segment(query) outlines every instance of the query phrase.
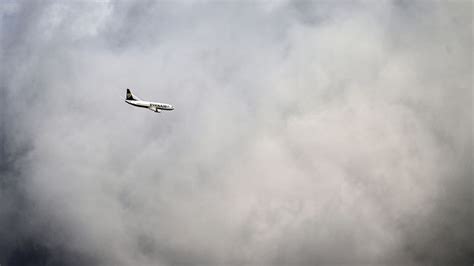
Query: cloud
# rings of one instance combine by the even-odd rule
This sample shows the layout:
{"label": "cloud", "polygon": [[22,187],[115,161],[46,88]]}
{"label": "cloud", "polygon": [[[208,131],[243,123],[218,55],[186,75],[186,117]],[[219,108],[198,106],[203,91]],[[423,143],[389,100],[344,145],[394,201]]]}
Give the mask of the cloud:
{"label": "cloud", "polygon": [[[7,2],[1,9],[1,126],[0,264],[11,265],[38,263],[46,265],[222,265],[466,264],[472,256],[472,39],[471,2],[415,2],[395,1],[321,2],[281,1],[269,3],[177,2],[140,2],[62,3],[46,2],[36,5],[24,2]],[[125,105],[119,98],[127,86],[143,98],[172,103],[177,110],[159,115]]]}

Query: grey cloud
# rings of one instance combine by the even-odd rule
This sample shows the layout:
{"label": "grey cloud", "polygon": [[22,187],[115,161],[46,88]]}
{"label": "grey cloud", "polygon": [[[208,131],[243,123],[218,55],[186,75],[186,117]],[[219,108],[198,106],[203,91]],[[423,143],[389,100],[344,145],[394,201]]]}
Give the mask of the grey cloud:
{"label": "grey cloud", "polygon": [[[377,265],[470,264],[474,253],[472,243],[472,28],[472,2],[343,1],[339,2],[278,1],[256,3],[121,1],[95,3],[11,2],[1,8],[1,109],[0,265],[219,265],[308,265],[373,264]],[[126,87],[133,88],[140,97],[174,103],[176,111],[158,115],[126,106],[118,97]]]}

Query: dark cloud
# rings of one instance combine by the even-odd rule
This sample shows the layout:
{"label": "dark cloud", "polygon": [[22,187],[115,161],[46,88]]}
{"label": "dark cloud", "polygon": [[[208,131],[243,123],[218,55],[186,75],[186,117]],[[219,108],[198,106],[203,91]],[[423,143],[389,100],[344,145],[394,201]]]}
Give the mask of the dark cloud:
{"label": "dark cloud", "polygon": [[[447,2],[367,1],[277,1],[256,3],[121,1],[115,2],[33,3],[7,2],[1,6],[0,137],[0,265],[371,265],[472,265],[473,250],[472,239],[472,3],[468,1]],[[175,104],[174,112],[159,115],[127,106],[119,98],[129,86],[141,97]]]}

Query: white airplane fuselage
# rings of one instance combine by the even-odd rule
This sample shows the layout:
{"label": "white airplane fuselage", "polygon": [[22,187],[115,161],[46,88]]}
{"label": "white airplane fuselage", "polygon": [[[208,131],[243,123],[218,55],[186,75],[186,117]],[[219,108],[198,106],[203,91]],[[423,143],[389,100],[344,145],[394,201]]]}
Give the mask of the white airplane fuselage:
{"label": "white airplane fuselage", "polygon": [[146,108],[158,113],[163,110],[167,111],[171,111],[175,108],[170,104],[155,102],[146,101],[139,99],[137,96],[133,95],[127,88],[127,97],[124,101],[129,104],[137,107]]}

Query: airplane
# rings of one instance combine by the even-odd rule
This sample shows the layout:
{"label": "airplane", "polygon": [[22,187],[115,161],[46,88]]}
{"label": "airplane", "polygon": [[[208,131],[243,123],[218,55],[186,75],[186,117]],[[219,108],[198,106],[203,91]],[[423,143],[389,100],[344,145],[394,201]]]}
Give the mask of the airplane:
{"label": "airplane", "polygon": [[125,102],[131,105],[138,107],[147,108],[152,111],[159,113],[163,110],[170,111],[174,110],[174,108],[172,105],[164,103],[151,102],[142,100],[135,95],[131,93],[131,92],[127,87],[126,93],[126,97]]}

